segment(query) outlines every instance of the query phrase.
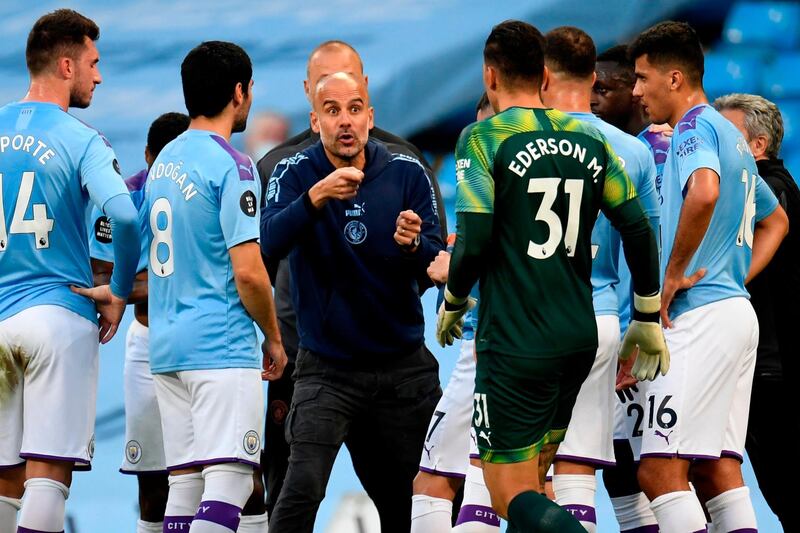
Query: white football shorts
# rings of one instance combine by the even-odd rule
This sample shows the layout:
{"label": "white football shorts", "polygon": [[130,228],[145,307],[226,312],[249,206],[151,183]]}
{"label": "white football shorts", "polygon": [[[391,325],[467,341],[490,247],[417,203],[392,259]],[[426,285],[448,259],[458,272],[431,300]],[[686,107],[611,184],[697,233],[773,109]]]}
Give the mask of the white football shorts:
{"label": "white football shorts", "polygon": [[70,461],[88,468],[94,451],[94,431],[98,372],[99,334],[97,325],[64,307],[53,305],[41,305],[28,308],[0,322],[0,373],[6,373],[3,383],[17,382],[13,387],[0,387],[0,468],[21,464],[26,459],[41,459]]}
{"label": "white football shorts", "polygon": [[264,407],[261,374],[260,369],[227,368],[229,369],[191,370],[154,375],[155,388],[160,410],[167,470],[173,470],[195,466],[235,462],[259,466],[264,420]]}
{"label": "white football shorts", "polygon": [[658,376],[654,381],[641,383],[644,413],[642,427],[643,431],[641,457],[680,457],[692,459],[715,459],[726,456],[742,459],[744,448],[758,341],[758,322],[750,302],[744,297],[735,297],[708,304],[686,312],[673,321],[673,328],[665,330],[666,341],[671,355],[670,368],[666,376]]}

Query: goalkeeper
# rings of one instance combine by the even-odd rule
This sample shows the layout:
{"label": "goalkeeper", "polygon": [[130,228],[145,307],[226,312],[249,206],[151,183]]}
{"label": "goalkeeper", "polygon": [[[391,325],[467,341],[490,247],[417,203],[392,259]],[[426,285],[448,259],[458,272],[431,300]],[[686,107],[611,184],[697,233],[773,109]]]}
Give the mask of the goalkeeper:
{"label": "goalkeeper", "polygon": [[[578,532],[585,531],[572,516],[539,493],[540,485],[558,443],[563,440],[577,394],[592,365],[598,344],[591,289],[591,231],[600,208],[620,233],[633,279],[636,311],[624,343],[626,358],[637,344],[640,351],[633,374],[649,380],[668,369],[669,359],[659,321],[660,306],[658,256],[655,238],[633,187],[605,138],[593,127],[560,112],[544,108],[537,89],[547,81],[541,33],[530,24],[509,20],[493,28],[484,48],[484,82],[490,102],[498,115],[465,128],[456,147],[457,189],[457,235],[445,296],[437,324],[437,337],[443,345],[459,334],[461,317],[471,305],[467,294],[479,278],[481,298],[476,344],[478,356],[473,423],[494,511],[510,521],[510,530]],[[543,445],[548,445],[548,457],[538,457]]]}

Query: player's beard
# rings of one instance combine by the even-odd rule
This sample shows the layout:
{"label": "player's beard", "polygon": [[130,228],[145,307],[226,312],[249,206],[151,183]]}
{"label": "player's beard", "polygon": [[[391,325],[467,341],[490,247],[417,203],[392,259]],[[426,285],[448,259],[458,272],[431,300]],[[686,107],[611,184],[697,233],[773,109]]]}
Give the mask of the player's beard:
{"label": "player's beard", "polygon": [[91,89],[85,90],[81,90],[74,86],[70,92],[69,107],[83,109],[88,108],[91,103],[93,92]]}
{"label": "player's beard", "polygon": [[246,131],[248,116],[247,114],[241,117],[237,117],[233,125],[232,129],[232,133],[237,133]]}

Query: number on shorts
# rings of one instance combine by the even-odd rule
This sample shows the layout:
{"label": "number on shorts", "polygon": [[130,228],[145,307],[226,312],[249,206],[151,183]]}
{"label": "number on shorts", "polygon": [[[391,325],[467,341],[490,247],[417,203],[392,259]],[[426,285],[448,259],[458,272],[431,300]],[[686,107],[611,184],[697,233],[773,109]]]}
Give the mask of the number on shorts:
{"label": "number on shorts", "polygon": [[543,193],[542,201],[536,214],[535,220],[544,222],[548,225],[549,235],[545,243],[535,243],[529,240],[527,253],[531,257],[538,259],[546,259],[552,256],[563,238],[568,257],[575,256],[580,218],[580,207],[583,191],[583,180],[577,179],[565,179],[564,189],[569,198],[567,222],[565,232],[558,214],[551,210],[556,199],[561,178],[534,178],[529,180],[528,193]]}
{"label": "number on shorts", "polygon": [[644,408],[637,403],[633,403],[628,406],[627,410],[627,414],[629,417],[632,415],[632,411],[635,411],[636,417],[631,437],[641,437],[643,433],[642,426],[644,415]]}
{"label": "number on shorts", "polygon": [[753,234],[752,221],[755,215],[756,208],[755,202],[756,176],[748,173],[747,169],[743,169],[741,179],[744,186],[744,208],[739,230],[736,239],[736,244],[741,247],[745,244],[752,249],[753,243]]}
{"label": "number on shorts", "polygon": [[23,172],[11,221],[10,227],[6,227],[4,202],[2,187],[3,176],[0,172],[0,253],[8,248],[9,234],[34,234],[36,249],[44,249],[50,247],[49,233],[54,228],[54,220],[47,218],[47,208],[45,203],[32,204],[33,219],[25,219],[24,217],[31,199],[36,174],[32,171]]}
{"label": "number on shorts", "polygon": [[445,415],[445,413],[441,411],[435,411],[434,414],[435,419],[432,424],[428,434],[426,438],[426,442],[429,442],[432,435],[438,425],[441,421]]}
{"label": "number on shorts", "polygon": [[657,410],[655,408],[655,396],[649,396],[648,399],[649,408],[648,423],[648,428],[651,429],[654,427],[654,418],[656,424],[663,429],[670,429],[677,423],[677,413],[672,409],[667,407],[667,403],[671,400],[672,395],[666,395],[661,402]]}
{"label": "number on shorts", "polygon": [[[150,247],[149,260],[150,258],[150,272],[160,277],[166,277],[170,275],[174,272],[174,261],[172,231],[172,211],[170,203],[167,199],[162,197],[158,199],[153,203],[150,214],[150,225],[153,237]],[[158,255],[159,244],[165,245],[168,254],[165,261],[160,261]],[[158,218],[162,212],[166,219],[165,227],[161,229],[158,223]]]}
{"label": "number on shorts", "polygon": [[490,427],[487,403],[486,394],[476,393],[474,395],[474,403],[475,419],[474,424],[477,426],[482,426],[486,428]]}

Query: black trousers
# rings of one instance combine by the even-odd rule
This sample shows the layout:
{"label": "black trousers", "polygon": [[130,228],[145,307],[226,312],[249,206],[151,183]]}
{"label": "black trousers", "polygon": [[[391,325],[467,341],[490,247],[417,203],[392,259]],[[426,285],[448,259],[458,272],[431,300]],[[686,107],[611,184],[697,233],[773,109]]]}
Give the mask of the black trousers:
{"label": "black trousers", "polygon": [[795,493],[790,487],[791,483],[800,476],[800,468],[792,458],[796,453],[795,442],[783,435],[787,422],[787,414],[797,413],[793,406],[797,404],[797,396],[788,392],[784,380],[779,377],[763,377],[755,376],[753,383],[746,444],[746,450],[751,461],[760,488],[770,508],[778,516],[785,532],[800,531],[800,521],[797,514],[792,507]]}
{"label": "black trousers", "polygon": [[289,464],[284,483],[270,520],[270,531],[274,533],[312,533],[318,507],[324,495],[334,461],[343,443],[351,454],[355,473],[379,511],[382,533],[407,533],[410,529],[412,482],[418,471],[420,453],[431,415],[441,395],[438,376],[438,362],[424,346],[411,354],[371,368],[323,358],[300,349],[294,374],[295,384],[293,401],[286,423],[286,439],[290,447]]}
{"label": "black trousers", "polygon": [[271,517],[281,490],[288,466],[289,448],[285,435],[285,424],[292,401],[294,389],[294,379],[292,375],[294,371],[296,354],[292,354],[290,361],[285,368],[284,373],[280,379],[269,383],[267,395],[267,410],[265,420],[264,445],[265,453],[262,454],[261,464],[265,480],[266,492],[266,510]]}

